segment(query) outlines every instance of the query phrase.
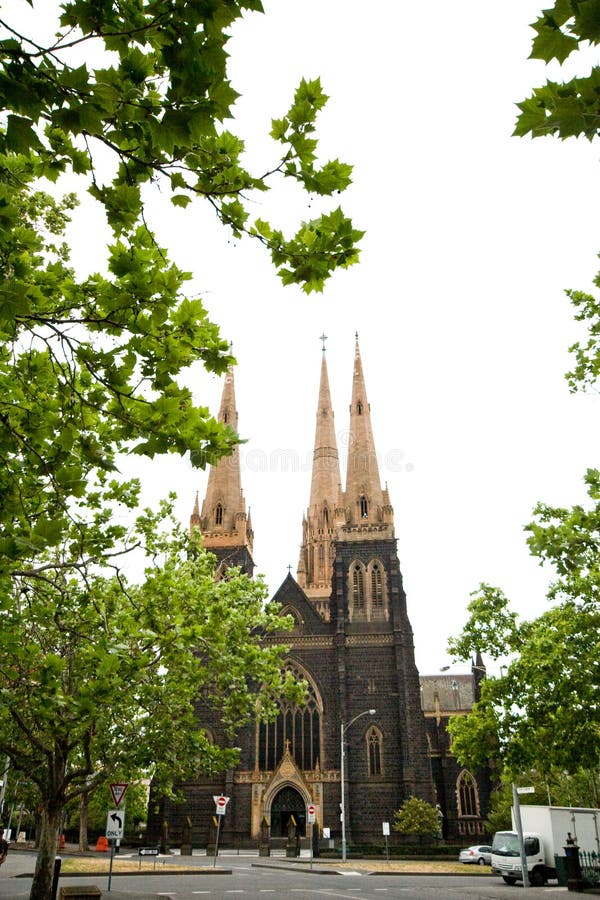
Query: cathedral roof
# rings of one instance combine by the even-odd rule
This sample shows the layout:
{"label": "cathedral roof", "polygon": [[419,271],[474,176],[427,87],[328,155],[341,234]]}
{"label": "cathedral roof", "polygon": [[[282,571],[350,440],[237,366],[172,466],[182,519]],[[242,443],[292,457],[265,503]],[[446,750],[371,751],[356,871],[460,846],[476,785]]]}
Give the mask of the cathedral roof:
{"label": "cathedral roof", "polygon": [[289,572],[273,597],[273,601],[280,604],[282,614],[292,614],[304,632],[325,631],[329,632],[331,628],[315,610],[302,589],[298,583]]}

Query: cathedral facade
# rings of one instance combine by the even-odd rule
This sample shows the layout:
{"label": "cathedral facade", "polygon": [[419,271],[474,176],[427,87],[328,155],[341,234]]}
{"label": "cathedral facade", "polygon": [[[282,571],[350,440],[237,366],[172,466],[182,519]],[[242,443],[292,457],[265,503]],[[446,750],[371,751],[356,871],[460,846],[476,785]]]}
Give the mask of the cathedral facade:
{"label": "cathedral facade", "polygon": [[[182,786],[183,803],[152,797],[149,818],[149,837],[156,837],[166,821],[172,842],[179,841],[186,820],[196,846],[209,843],[215,809],[212,796],[222,794],[230,798],[221,828],[221,842],[232,847],[259,841],[266,824],[272,838],[285,838],[293,822],[299,835],[305,835],[308,808],[313,806],[316,825],[339,844],[341,835],[340,808],[345,807],[345,830],[348,843],[382,843],[383,823],[391,823],[404,800],[413,795],[438,806],[442,831],[447,839],[483,834],[486,794],[476,775],[463,771],[452,758],[445,728],[449,715],[467,713],[477,693],[478,673],[461,677],[461,696],[446,689],[447,676],[418,676],[395,535],[393,510],[388,492],[381,484],[358,340],[355,345],[345,490],[342,486],[325,351],[322,357],[309,505],[302,520],[302,540],[296,579],[289,573],[275,594],[283,615],[292,616],[293,631],[270,635],[264,640],[286,644],[286,667],[309,685],[305,706],[295,708],[282,701],[276,722],[243,727],[235,739],[241,750],[239,767],[215,778],[203,777]],[[253,532],[242,491],[238,452],[211,468],[202,507],[197,499],[190,525],[202,531],[204,545],[217,556],[217,575],[233,565],[252,575]],[[233,372],[227,372],[218,419],[238,429]],[[199,720],[216,742],[225,740],[213,711],[198,710]]]}

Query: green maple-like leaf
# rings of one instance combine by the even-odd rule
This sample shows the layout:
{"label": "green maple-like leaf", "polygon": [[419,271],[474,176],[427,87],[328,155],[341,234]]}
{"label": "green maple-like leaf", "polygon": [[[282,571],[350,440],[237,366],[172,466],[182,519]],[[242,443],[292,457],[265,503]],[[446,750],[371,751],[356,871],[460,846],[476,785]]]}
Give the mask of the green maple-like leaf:
{"label": "green maple-like leaf", "polygon": [[31,119],[25,117],[14,115],[9,115],[7,119],[6,136],[6,148],[16,153],[27,153],[32,149],[39,149],[43,146],[33,126],[34,124]]}
{"label": "green maple-like leaf", "polygon": [[546,62],[556,59],[561,63],[578,47],[579,43],[578,39],[565,33],[551,20],[545,17],[537,21],[533,27],[537,31],[537,35],[532,44],[530,58],[540,59]]}

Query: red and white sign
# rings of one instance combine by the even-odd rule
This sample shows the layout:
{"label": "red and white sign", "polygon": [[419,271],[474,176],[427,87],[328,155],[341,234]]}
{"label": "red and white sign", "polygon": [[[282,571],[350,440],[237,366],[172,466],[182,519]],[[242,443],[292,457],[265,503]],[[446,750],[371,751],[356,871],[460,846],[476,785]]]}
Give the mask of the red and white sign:
{"label": "red and white sign", "polygon": [[109,785],[111,793],[115,806],[119,806],[124,797],[128,787],[128,783],[112,783]]}
{"label": "red and white sign", "polygon": [[308,817],[308,824],[314,824],[315,820],[316,810],[314,805],[310,804],[307,809]]}
{"label": "red and white sign", "polygon": [[216,811],[217,815],[224,815],[226,811],[226,807],[228,802],[230,798],[222,795],[212,795],[216,806]]}

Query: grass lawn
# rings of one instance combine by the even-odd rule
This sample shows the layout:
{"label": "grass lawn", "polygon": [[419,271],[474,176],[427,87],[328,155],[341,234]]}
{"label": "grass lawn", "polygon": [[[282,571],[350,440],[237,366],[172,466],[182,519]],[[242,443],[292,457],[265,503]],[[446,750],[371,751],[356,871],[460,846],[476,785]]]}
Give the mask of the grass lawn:
{"label": "grass lawn", "polygon": [[[141,868],[139,859],[119,859],[114,856],[112,870],[114,874],[133,873],[147,874],[153,871],[162,871],[168,866],[168,872],[196,872],[196,867],[166,863],[162,860],[155,861],[146,859],[141,861]],[[84,857],[63,857],[61,872],[66,873],[103,873],[108,872],[110,865],[110,860],[108,855],[96,858]]]}
{"label": "grass lawn", "polygon": [[[490,875],[490,866],[466,865],[451,861],[395,860],[388,862],[384,860],[375,861],[371,860],[349,859],[345,864],[338,860],[315,860],[313,865],[339,869],[345,868],[365,872],[397,872],[439,874]],[[212,861],[192,867],[161,860],[143,859],[140,866],[139,859],[121,859],[113,857],[113,873],[148,873],[167,870],[173,873],[201,873],[214,865]],[[62,873],[108,873],[110,861],[108,855],[99,858],[79,857],[63,858]],[[220,857],[218,864],[226,864],[226,857]],[[308,861],[304,859],[300,864],[294,861],[293,865],[303,864]]]}

